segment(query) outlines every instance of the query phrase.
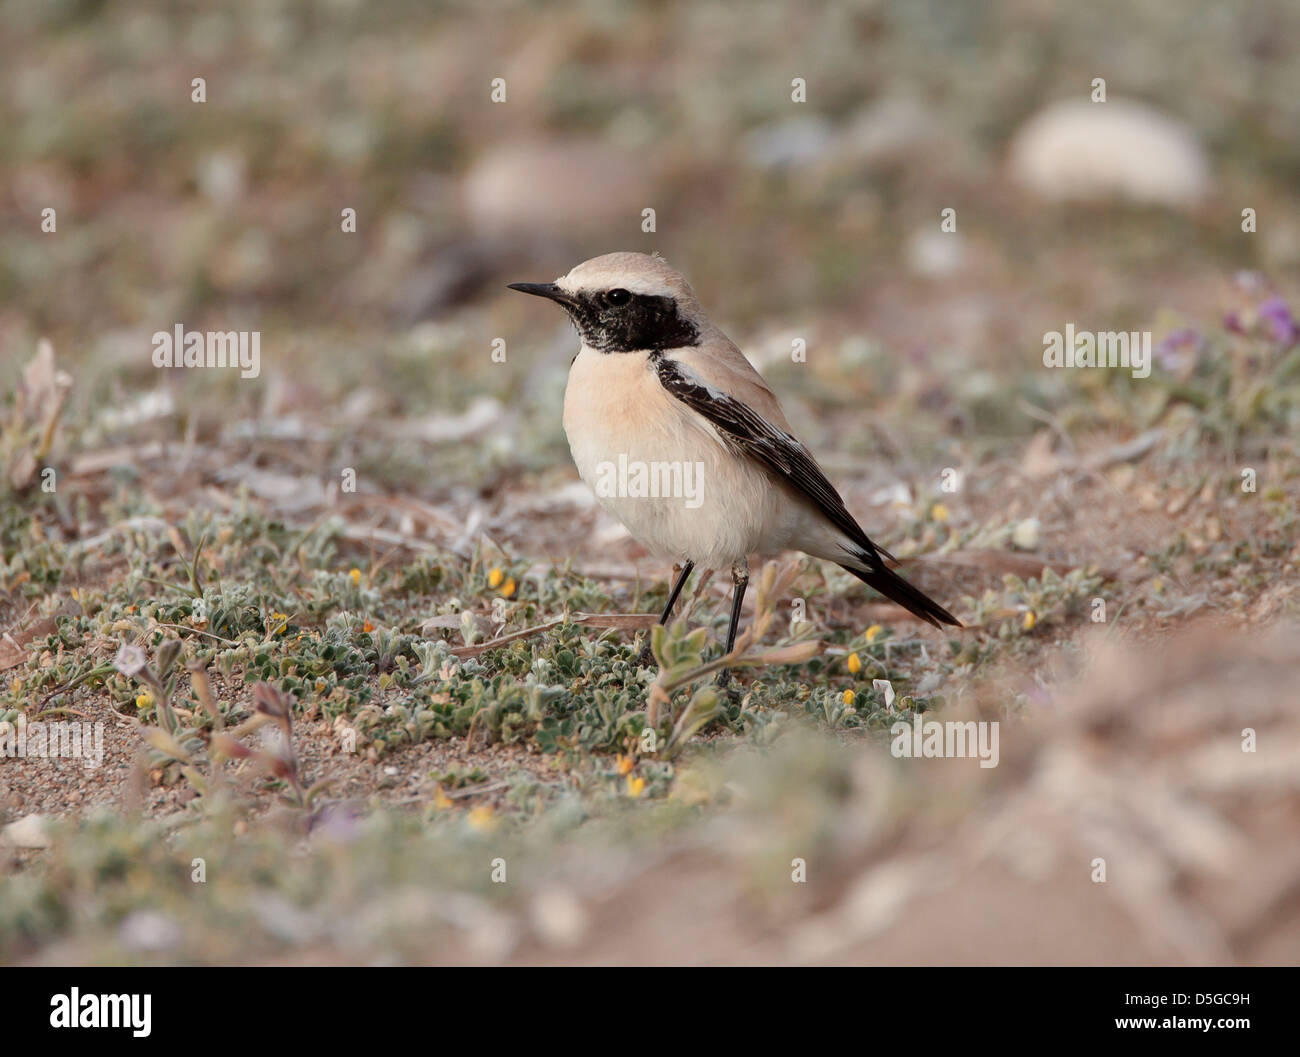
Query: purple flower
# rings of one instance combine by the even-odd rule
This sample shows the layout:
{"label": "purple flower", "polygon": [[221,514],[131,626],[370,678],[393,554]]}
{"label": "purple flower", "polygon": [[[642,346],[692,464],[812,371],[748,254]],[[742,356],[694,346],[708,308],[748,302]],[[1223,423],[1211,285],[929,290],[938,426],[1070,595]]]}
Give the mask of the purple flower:
{"label": "purple flower", "polygon": [[1272,296],[1260,305],[1258,311],[1259,318],[1265,323],[1272,338],[1284,347],[1288,347],[1300,341],[1300,328],[1285,301],[1279,296]]}
{"label": "purple flower", "polygon": [[1154,357],[1161,369],[1170,372],[1175,372],[1193,361],[1202,344],[1202,338],[1198,331],[1189,327],[1183,327],[1175,330],[1166,336],[1155,348],[1153,352]]}
{"label": "purple flower", "polygon": [[361,836],[361,814],[354,806],[346,804],[331,804],[322,810],[315,820],[312,829],[319,835],[341,844],[351,844]]}
{"label": "purple flower", "polygon": [[1223,325],[1229,331],[1241,335],[1246,335],[1246,329],[1241,319],[1240,314],[1236,311],[1231,311],[1224,316],[1223,321]]}

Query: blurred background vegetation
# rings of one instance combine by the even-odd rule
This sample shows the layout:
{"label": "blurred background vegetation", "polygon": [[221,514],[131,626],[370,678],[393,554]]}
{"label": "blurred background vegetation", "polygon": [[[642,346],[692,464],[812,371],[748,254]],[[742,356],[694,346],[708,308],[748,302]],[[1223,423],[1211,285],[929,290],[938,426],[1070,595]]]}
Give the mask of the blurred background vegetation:
{"label": "blurred background vegetation", "polygon": [[[0,344],[6,382],[41,335],[78,371],[75,411],[161,384],[148,359],[150,333],[172,327],[262,329],[264,372],[286,383],[273,389],[216,378],[170,380],[203,439],[233,414],[337,404],[351,394],[373,415],[464,408],[475,394],[489,394],[536,423],[502,431],[548,463],[564,459],[553,400],[567,360],[539,334],[537,308],[502,292],[504,281],[555,276],[583,258],[616,249],[658,250],[685,271],[711,311],[755,359],[788,359],[789,333],[809,340],[813,371],[832,382],[809,397],[857,403],[894,391],[911,363],[949,376],[983,365],[1004,371],[1038,366],[1043,333],[1070,321],[1099,330],[1150,326],[1159,308],[1203,317],[1235,270],[1251,267],[1292,285],[1299,267],[1300,11],[1290,2],[1066,5],[1032,0],[979,4],[933,2],[580,4],[290,2],[114,4],[54,0],[0,3]],[[1009,144],[1030,117],[1058,99],[1088,100],[1093,78],[1105,77],[1109,100],[1145,102],[1181,124],[1208,164],[1207,192],[1194,204],[1129,203],[1113,196],[1061,203],[1022,188],[1008,170]],[[1059,399],[1072,381],[1038,371],[1034,396]],[[951,430],[943,386],[925,396],[941,433]],[[490,341],[508,338],[511,369],[492,370]],[[957,210],[957,237],[938,239],[939,210]],[[1257,209],[1259,233],[1242,235],[1240,210]],[[997,405],[976,427],[1012,428]],[[41,233],[44,207],[57,209],[58,235]],[[357,209],[357,234],[340,231],[341,209]],[[206,78],[207,103],[190,102],[192,78]],[[794,77],[806,79],[808,102],[791,103]],[[506,78],[507,102],[490,101],[494,77]],[[1090,165],[1087,142],[1061,168]],[[998,387],[996,379],[972,373],[965,388]],[[640,230],[645,207],[656,209],[657,231]],[[531,415],[542,378],[545,414]]]}

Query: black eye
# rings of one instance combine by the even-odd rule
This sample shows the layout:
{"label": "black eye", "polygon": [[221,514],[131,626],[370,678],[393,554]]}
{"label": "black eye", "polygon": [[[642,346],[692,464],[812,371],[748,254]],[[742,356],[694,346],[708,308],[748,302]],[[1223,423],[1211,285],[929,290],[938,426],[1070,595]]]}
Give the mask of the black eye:
{"label": "black eye", "polygon": [[625,289],[619,288],[615,288],[608,291],[605,296],[608,303],[617,306],[625,305],[631,300],[631,294]]}

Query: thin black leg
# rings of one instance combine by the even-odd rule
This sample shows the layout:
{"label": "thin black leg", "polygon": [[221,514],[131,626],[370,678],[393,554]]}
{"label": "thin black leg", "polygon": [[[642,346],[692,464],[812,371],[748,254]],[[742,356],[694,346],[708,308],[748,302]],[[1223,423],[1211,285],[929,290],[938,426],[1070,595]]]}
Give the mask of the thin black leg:
{"label": "thin black leg", "polygon": [[[749,578],[747,565],[733,567],[732,571],[733,581],[733,594],[731,616],[724,653],[730,653],[734,647],[737,634],[742,605]],[[718,674],[716,682],[719,686],[726,686],[730,679],[730,669],[723,669]]]}
{"label": "thin black leg", "polygon": [[[694,561],[686,561],[683,565],[681,571],[671,589],[667,603],[658,622],[661,625],[666,625],[669,619],[686,581],[694,569]],[[639,663],[643,666],[647,666],[653,662],[653,654],[651,649],[649,635],[640,654]]]}

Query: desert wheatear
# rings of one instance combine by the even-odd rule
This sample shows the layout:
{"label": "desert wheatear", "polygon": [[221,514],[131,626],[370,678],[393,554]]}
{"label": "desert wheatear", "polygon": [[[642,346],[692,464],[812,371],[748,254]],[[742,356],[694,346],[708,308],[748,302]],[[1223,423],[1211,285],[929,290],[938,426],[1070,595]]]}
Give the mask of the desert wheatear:
{"label": "desert wheatear", "polygon": [[624,251],[587,260],[553,283],[517,283],[509,288],[551,299],[567,309],[582,342],[570,369],[562,419],[578,471],[600,501],[647,549],[682,566],[659,623],[666,623],[692,568],[731,568],[734,587],[726,653],[734,644],[751,554],[793,549],[835,562],[927,623],[961,626],[957,618],[884,565],[889,555],[868,538],[805,446],[792,433],[775,395],[737,347],[706,317],[686,280],[660,257]]}

